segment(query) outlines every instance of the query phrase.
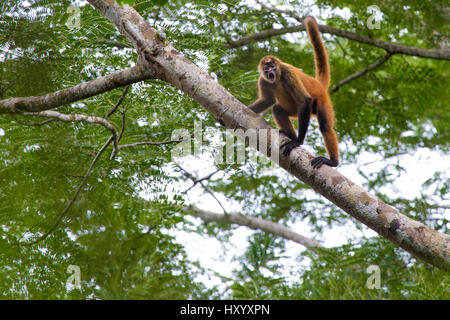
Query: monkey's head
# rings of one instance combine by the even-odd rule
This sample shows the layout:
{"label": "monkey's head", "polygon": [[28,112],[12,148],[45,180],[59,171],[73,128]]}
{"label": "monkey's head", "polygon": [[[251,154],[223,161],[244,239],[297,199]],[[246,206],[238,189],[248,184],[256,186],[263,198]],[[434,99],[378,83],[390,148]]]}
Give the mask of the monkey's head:
{"label": "monkey's head", "polygon": [[277,82],[280,78],[281,72],[280,63],[281,61],[277,58],[273,56],[264,56],[260,61],[258,69],[265,80],[271,83],[273,83]]}

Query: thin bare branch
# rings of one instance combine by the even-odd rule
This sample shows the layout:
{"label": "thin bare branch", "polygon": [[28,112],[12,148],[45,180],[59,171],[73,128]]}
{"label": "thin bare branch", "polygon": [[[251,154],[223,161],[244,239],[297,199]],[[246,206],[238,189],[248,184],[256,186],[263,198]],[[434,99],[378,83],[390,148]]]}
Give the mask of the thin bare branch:
{"label": "thin bare branch", "polygon": [[208,180],[217,173],[221,171],[221,169],[218,169],[213,172],[205,177],[194,181],[193,183],[194,184],[182,193],[186,194],[188,192],[197,185],[197,184],[202,182]]}
{"label": "thin bare branch", "polygon": [[219,214],[203,210],[196,207],[190,206],[184,211],[191,213],[195,216],[199,217],[206,222],[211,222],[211,221],[231,224],[235,224],[248,227],[255,230],[261,230],[274,235],[279,236],[285,239],[293,241],[309,249],[313,249],[323,247],[321,243],[297,233],[286,227],[280,224],[267,220],[255,217],[247,216],[240,214]]}
{"label": "thin bare branch", "polygon": [[25,116],[33,116],[49,118],[60,121],[65,122],[86,122],[91,124],[95,124],[103,126],[111,132],[113,136],[117,137],[117,128],[110,122],[106,119],[101,117],[78,114],[73,113],[71,114],[66,114],[51,110],[39,112],[27,112],[21,113]]}
{"label": "thin bare branch", "polygon": [[382,57],[377,60],[363,69],[357,72],[342,80],[335,86],[329,91],[332,93],[337,92],[342,86],[360,77],[382,65],[384,63],[392,56],[392,54],[388,52]]}
{"label": "thin bare branch", "polygon": [[276,12],[288,15],[295,19],[299,22],[302,23],[305,17],[306,16],[300,16],[292,12],[293,11],[286,10],[270,7],[266,5],[262,2],[258,0],[255,1],[260,5],[260,6],[269,11]]}
{"label": "thin bare branch", "polygon": [[[344,30],[325,25],[319,25],[319,29],[322,33],[326,33],[362,43],[384,49],[392,54],[402,54],[426,58],[445,60],[450,60],[450,48],[436,49],[427,49],[403,45],[372,38],[349,31]],[[233,48],[237,48],[248,44],[254,41],[264,40],[272,37],[306,30],[304,23],[299,25],[275,29],[270,29],[246,36],[227,44],[228,47]]]}
{"label": "thin bare branch", "polygon": [[254,41],[259,41],[267,39],[272,37],[281,35],[285,34],[298,32],[306,30],[304,23],[294,26],[280,28],[268,29],[252,34],[243,37],[226,44],[230,48],[238,48],[246,45]]}
{"label": "thin bare branch", "polygon": [[206,192],[210,194],[212,196],[222,209],[225,215],[228,215],[228,213],[224,207],[219,199],[215,196],[214,192],[209,189],[208,187],[203,184],[203,180],[206,180],[204,179],[198,179],[193,176],[193,175],[176,163],[174,163],[182,172],[182,174],[189,178],[193,183],[193,186],[197,184],[200,184]]}
{"label": "thin bare branch", "polygon": [[450,210],[450,206],[442,205],[427,205],[428,208],[433,209],[443,209]]}
{"label": "thin bare branch", "polygon": [[109,119],[110,116],[116,112],[116,111],[123,101],[126,95],[127,94],[130,87],[130,85],[127,85],[124,90],[121,96],[113,109],[109,112],[108,113],[105,117],[105,119]]}
{"label": "thin bare branch", "polygon": [[155,142],[151,141],[138,142],[130,144],[123,145],[119,145],[119,150],[125,148],[129,148],[146,145],[163,145],[175,143],[179,143],[183,141],[183,139],[179,139],[177,140],[158,141]]}
{"label": "thin bare branch", "polygon": [[72,206],[77,199],[82,189],[85,185],[88,179],[92,173],[95,166],[97,162],[102,154],[113,140],[114,140],[112,135],[99,151],[93,160],[87,172],[82,181],[75,192],[74,196],[72,198],[65,208],[59,215],[57,219],[50,229],[39,238],[31,242],[21,242],[18,244],[25,246],[30,246],[36,244],[40,242],[46,238],[57,228],[60,223]]}
{"label": "thin bare branch", "polygon": [[123,111],[121,111],[122,115],[122,127],[121,131],[119,135],[118,142],[120,142],[123,136],[124,130],[125,132],[126,122],[126,113],[127,109],[123,109]]}
{"label": "thin bare branch", "polygon": [[28,116],[34,116],[50,118],[56,120],[64,122],[87,122],[87,123],[100,125],[104,127],[110,131],[112,135],[114,148],[114,153],[118,152],[118,132],[116,127],[110,122],[107,119],[95,116],[91,116],[80,114],[64,114],[56,111],[50,110],[39,112],[25,112],[21,114]]}
{"label": "thin bare branch", "polygon": [[[110,157],[111,161],[115,158],[118,153],[118,144],[120,141],[123,135],[125,128],[125,109],[122,113],[122,126],[121,131],[119,135],[115,140],[114,147],[113,151]],[[118,101],[114,107],[108,113],[105,117],[105,119],[109,119],[110,116],[115,113],[123,101],[131,85],[132,84],[128,85],[127,85]]]}
{"label": "thin bare branch", "polygon": [[343,53],[343,59],[345,60],[347,55],[349,54],[347,52],[339,40],[338,37],[334,37],[333,36],[334,40],[339,47]]}

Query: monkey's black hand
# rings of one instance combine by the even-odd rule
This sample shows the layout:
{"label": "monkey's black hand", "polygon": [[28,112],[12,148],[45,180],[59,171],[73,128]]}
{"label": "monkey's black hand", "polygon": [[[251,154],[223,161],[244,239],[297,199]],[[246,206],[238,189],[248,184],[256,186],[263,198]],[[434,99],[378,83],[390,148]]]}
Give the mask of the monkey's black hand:
{"label": "monkey's black hand", "polygon": [[296,140],[292,140],[288,142],[287,142],[282,145],[281,145],[280,149],[284,148],[283,152],[282,152],[284,156],[289,156],[289,155],[293,149],[301,145],[302,144],[298,141]]}
{"label": "monkey's black hand", "polygon": [[318,156],[320,157],[315,157],[311,162],[311,164],[315,170],[316,169],[320,168],[323,164],[325,164],[331,167],[337,167],[339,163],[336,161],[331,160],[326,158],[322,156]]}

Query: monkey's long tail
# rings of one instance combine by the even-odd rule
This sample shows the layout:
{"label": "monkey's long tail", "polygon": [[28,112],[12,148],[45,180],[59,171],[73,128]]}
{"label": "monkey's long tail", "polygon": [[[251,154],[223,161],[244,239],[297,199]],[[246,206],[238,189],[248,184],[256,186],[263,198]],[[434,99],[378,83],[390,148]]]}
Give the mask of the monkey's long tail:
{"label": "monkey's long tail", "polygon": [[319,31],[318,25],[314,17],[309,16],[305,18],[305,25],[313,48],[315,61],[315,67],[316,79],[320,81],[325,88],[328,88],[330,84],[330,71],[327,53]]}

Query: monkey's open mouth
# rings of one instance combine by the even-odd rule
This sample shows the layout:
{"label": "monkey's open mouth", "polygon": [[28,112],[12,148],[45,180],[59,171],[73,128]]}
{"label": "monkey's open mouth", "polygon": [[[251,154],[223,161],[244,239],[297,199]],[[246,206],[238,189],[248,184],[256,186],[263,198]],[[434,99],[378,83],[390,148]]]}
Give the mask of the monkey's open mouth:
{"label": "monkey's open mouth", "polygon": [[269,71],[268,73],[267,71],[267,76],[269,80],[274,81],[276,77],[276,75],[274,71]]}

